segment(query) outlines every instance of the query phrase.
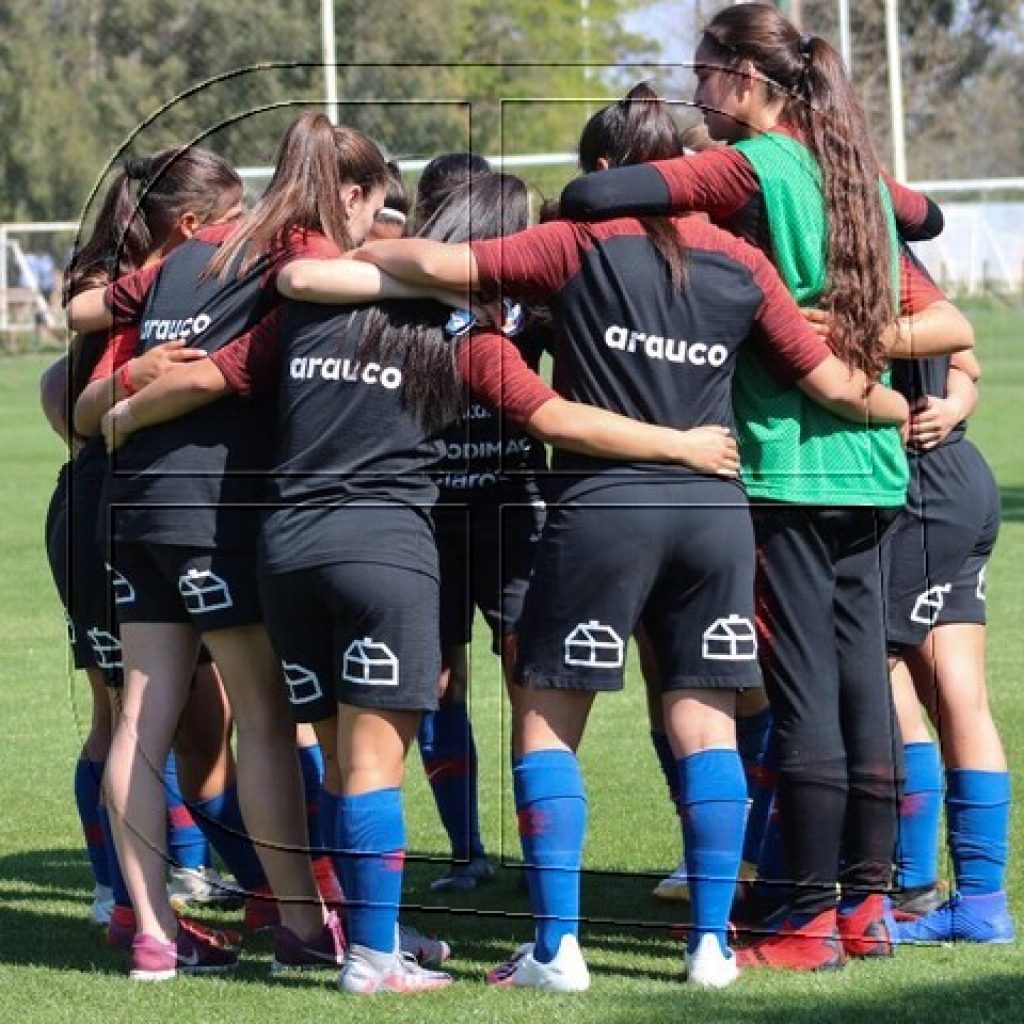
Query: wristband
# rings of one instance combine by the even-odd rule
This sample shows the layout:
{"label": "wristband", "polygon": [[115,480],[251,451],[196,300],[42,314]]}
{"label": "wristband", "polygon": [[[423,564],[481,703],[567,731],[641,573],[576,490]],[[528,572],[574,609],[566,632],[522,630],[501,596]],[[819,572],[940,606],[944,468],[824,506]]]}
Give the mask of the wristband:
{"label": "wristband", "polygon": [[132,396],[137,392],[131,380],[129,370],[130,361],[123,364],[118,372],[117,381],[125,395]]}

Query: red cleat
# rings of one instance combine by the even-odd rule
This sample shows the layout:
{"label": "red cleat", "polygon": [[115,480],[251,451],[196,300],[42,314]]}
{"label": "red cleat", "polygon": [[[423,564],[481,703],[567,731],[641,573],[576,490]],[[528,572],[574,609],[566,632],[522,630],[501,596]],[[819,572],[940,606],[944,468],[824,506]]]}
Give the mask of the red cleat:
{"label": "red cleat", "polygon": [[845,912],[841,909],[838,915],[838,928],[843,948],[848,956],[863,958],[880,958],[893,956],[893,945],[886,919],[885,898],[880,894],[871,894],[849,912]]}
{"label": "red cleat", "polygon": [[[194,938],[199,939],[211,946],[223,949],[236,949],[241,946],[242,936],[239,932],[229,929],[216,929],[189,918],[176,915],[180,926],[190,933]],[[136,916],[132,907],[115,906],[107,931],[106,942],[111,947],[130,950],[136,934]]]}
{"label": "red cleat", "polygon": [[830,907],[799,927],[788,917],[777,933],[764,937],[735,952],[740,968],[771,968],[804,971],[825,971],[841,969],[847,961],[838,929],[836,909]]}

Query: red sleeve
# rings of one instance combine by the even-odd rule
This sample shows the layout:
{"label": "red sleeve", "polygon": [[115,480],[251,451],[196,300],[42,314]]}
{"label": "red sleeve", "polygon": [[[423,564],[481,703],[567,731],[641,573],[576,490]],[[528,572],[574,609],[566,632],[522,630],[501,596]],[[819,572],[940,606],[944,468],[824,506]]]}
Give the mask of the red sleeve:
{"label": "red sleeve", "polygon": [[921,226],[925,221],[928,215],[928,200],[926,196],[903,185],[883,171],[882,176],[891,198],[895,218],[900,226],[912,230]]}
{"label": "red sleeve", "polygon": [[266,275],[261,282],[264,287],[275,282],[277,275],[291,262],[301,259],[332,259],[342,256],[342,251],[335,242],[318,232],[309,230],[295,229],[287,242],[270,251],[270,265]]}
{"label": "red sleeve", "polygon": [[792,385],[815,369],[832,354],[828,346],[815,334],[774,268],[764,256],[758,252],[752,268],[755,282],[763,294],[763,300],[756,314],[757,329],[751,338],[757,345],[759,354],[772,372],[783,384]]}
{"label": "red sleeve", "polygon": [[664,178],[669,191],[672,213],[706,212],[715,220],[728,218],[744,207],[749,200],[760,192],[760,184],[752,165],[740,151],[727,146],[710,148],[695,155],[654,162],[650,165]]}
{"label": "red sleeve", "polygon": [[113,316],[115,325],[132,324],[137,323],[141,318],[147,296],[162,266],[160,261],[118,279],[107,286],[104,292],[104,303]]}
{"label": "red sleeve", "polygon": [[276,378],[278,361],[278,344],[280,327],[286,306],[282,304],[278,306],[246,333],[233,340],[211,354],[210,358],[223,375],[230,389],[242,395],[266,389]]}
{"label": "red sleeve", "polygon": [[901,249],[900,256],[900,315],[912,315],[920,312],[934,303],[945,300],[945,296],[922,268]]}
{"label": "red sleeve", "polygon": [[527,366],[519,350],[509,339],[498,333],[482,332],[472,334],[462,342],[457,353],[458,367],[463,379],[478,398],[495,408],[499,408],[509,420],[523,427],[541,406],[558,396],[538,375]]}
{"label": "red sleeve", "polygon": [[489,293],[500,288],[510,295],[531,302],[545,302],[576,274],[580,265],[580,245],[576,226],[566,221],[554,221],[512,235],[484,241],[471,242],[470,246],[476,259],[481,283]]}
{"label": "red sleeve", "polygon": [[139,336],[138,326],[129,326],[114,331],[109,335],[107,346],[94,368],[89,379],[89,383],[110,377],[126,363],[136,355]]}

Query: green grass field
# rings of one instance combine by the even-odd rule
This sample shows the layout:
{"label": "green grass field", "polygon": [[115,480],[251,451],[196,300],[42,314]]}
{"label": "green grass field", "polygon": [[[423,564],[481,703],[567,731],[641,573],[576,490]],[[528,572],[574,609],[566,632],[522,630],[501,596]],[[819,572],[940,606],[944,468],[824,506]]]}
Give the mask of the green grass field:
{"label": "green grass field", "polygon": [[[71,793],[73,766],[89,715],[85,679],[69,676],[62,615],[46,567],[41,537],[45,510],[63,451],[38,412],[36,394],[42,356],[0,359],[2,573],[0,586],[0,1021],[202,1021],[352,1019],[360,1021],[552,1021],[751,1021],[779,1024],[869,1021],[1024,1021],[1024,952],[1023,947],[902,949],[894,962],[853,964],[836,977],[747,973],[732,989],[718,995],[689,990],[679,981],[681,950],[664,928],[673,916],[648,897],[653,881],[678,855],[677,830],[647,738],[642,689],[634,669],[626,693],[600,699],[582,753],[591,804],[583,908],[589,920],[582,937],[595,978],[591,991],[575,998],[487,989],[482,974],[530,934],[516,870],[503,871],[497,885],[444,910],[427,888],[438,867],[418,860],[409,865],[406,889],[410,920],[451,940],[457,984],[446,992],[411,1000],[354,1000],[338,994],[331,979],[270,982],[268,940],[248,939],[241,968],[230,980],[182,979],[168,985],[136,986],[125,979],[123,955],[108,949],[85,915],[91,882]],[[1024,792],[1024,709],[1017,699],[1024,656],[1024,579],[1024,445],[1024,351],[1018,348],[1024,320],[1019,312],[984,310],[974,316],[985,373],[981,406],[970,431],[993,465],[1003,493],[1005,526],[989,575],[990,685],[1019,794]],[[483,642],[474,645],[474,716],[482,765],[483,814],[487,840],[494,854],[519,855],[502,737],[507,730],[497,671]],[[411,850],[440,855],[445,843],[417,763],[412,763],[406,803]],[[1009,887],[1018,920],[1024,925],[1024,889],[1020,877],[1024,814],[1017,806]]]}

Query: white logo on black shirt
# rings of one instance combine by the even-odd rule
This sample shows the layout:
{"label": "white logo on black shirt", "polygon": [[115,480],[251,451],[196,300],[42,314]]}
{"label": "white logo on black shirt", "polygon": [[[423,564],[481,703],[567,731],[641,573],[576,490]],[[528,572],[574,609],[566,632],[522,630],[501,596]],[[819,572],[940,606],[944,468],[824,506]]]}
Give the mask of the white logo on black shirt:
{"label": "white logo on black shirt", "polygon": [[987,565],[981,567],[978,573],[976,591],[976,597],[982,601],[987,601],[987,588],[986,573]]}
{"label": "white logo on black shirt", "polygon": [[281,662],[289,692],[289,702],[294,705],[302,705],[320,699],[324,694],[323,688],[317,675],[311,670],[296,663]]}
{"label": "white logo on black shirt", "polygon": [[568,666],[600,668],[620,668],[624,662],[624,642],[612,627],[594,620],[584,623],[579,623],[564,639],[564,663]]}
{"label": "white logo on black shirt", "polygon": [[722,660],[737,661],[754,660],[757,655],[757,647],[756,634],[752,623],[748,618],[731,613],[728,617],[716,619],[704,632],[702,638],[702,657],[706,660]]}
{"label": "white logo on black shirt", "polygon": [[192,614],[208,613],[232,607],[233,603],[227,581],[210,571],[191,568],[179,578],[178,585],[187,610]]}
{"label": "white logo on black shirt", "polygon": [[929,626],[934,624],[943,610],[946,596],[952,589],[952,584],[946,584],[933,587],[919,595],[910,616],[912,621]]}
{"label": "white logo on black shirt", "polygon": [[295,380],[310,380],[316,378],[329,381],[359,382],[383,387],[391,390],[399,388],[402,382],[402,371],[395,367],[383,367],[377,362],[368,362],[364,364],[348,358],[322,357],[294,357],[289,364],[289,376]]}
{"label": "white logo on black shirt", "polygon": [[709,345],[704,342],[689,342],[632,330],[618,325],[612,325],[605,331],[605,343],[610,348],[633,353],[639,351],[650,359],[704,366],[720,367],[728,360],[729,348],[719,343]]}
{"label": "white logo on black shirt", "polygon": [[342,680],[353,684],[365,686],[399,686],[399,661],[397,657],[385,643],[375,641],[368,636],[360,640],[354,640],[343,655]]}
{"label": "white logo on black shirt", "polygon": [[208,329],[212,321],[210,316],[206,314],[201,314],[197,316],[178,319],[147,319],[142,321],[140,332],[140,340],[146,341],[152,338],[159,341],[188,338],[202,333]]}

